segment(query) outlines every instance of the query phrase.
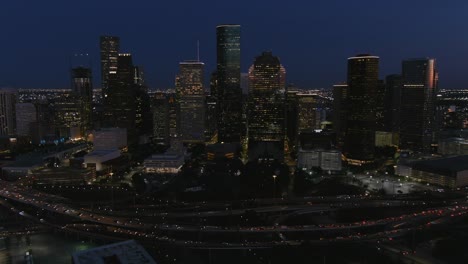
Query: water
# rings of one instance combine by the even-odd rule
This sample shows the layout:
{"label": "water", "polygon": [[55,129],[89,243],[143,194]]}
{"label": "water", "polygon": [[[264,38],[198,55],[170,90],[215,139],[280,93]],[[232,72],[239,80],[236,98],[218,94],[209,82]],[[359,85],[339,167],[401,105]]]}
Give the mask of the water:
{"label": "water", "polygon": [[96,244],[71,238],[56,234],[43,233],[29,236],[14,236],[3,240],[0,244],[0,264],[9,264],[24,263],[25,251],[32,250],[33,259],[35,264],[56,264],[71,263],[71,255],[75,252],[88,249],[97,246]]}

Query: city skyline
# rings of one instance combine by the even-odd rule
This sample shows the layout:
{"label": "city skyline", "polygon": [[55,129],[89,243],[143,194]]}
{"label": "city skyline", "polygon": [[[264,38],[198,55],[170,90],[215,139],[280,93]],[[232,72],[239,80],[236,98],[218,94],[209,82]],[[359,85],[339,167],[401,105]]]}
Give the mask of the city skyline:
{"label": "city skyline", "polygon": [[[115,2],[114,16],[103,14],[104,3],[83,3],[82,7],[70,10],[66,4],[57,4],[52,8],[44,4],[22,2],[4,4],[3,24],[7,25],[14,21],[22,21],[5,30],[8,41],[2,44],[7,52],[0,67],[0,87],[29,88],[69,88],[69,57],[75,53],[88,53],[91,57],[94,87],[100,88],[99,45],[98,40],[100,35],[115,35],[121,38],[122,52],[131,52],[135,59],[135,63],[144,67],[148,86],[152,88],[173,88],[173,78],[177,72],[178,62],[197,57],[197,41],[200,40],[200,57],[206,64],[205,79],[216,67],[216,47],[215,26],[224,23],[236,23],[242,26],[242,44],[241,72],[247,72],[250,62],[263,51],[269,50],[277,54],[289,71],[287,83],[292,83],[305,88],[331,88],[333,84],[346,80],[346,68],[343,63],[352,54],[369,53],[381,57],[380,79],[389,74],[400,73],[401,61],[409,58],[428,57],[437,58],[441,79],[440,88],[464,88],[468,81],[463,72],[463,63],[468,57],[462,52],[468,41],[467,37],[456,33],[464,30],[464,11],[468,8],[468,4],[461,1],[444,4],[426,0],[422,6],[416,1],[403,6],[403,2],[379,3],[364,1],[357,3],[348,3],[340,1],[283,6],[279,1],[269,1],[267,6],[268,12],[262,12],[265,3],[252,3],[244,6],[241,1],[231,8],[225,3],[216,4],[183,2],[180,10],[172,2],[161,5],[145,3],[130,8],[131,19],[125,22],[117,19],[125,14],[125,6]],[[29,38],[34,38],[34,49],[29,49]],[[85,14],[87,20],[75,19]],[[417,5],[419,12],[412,12]]]}

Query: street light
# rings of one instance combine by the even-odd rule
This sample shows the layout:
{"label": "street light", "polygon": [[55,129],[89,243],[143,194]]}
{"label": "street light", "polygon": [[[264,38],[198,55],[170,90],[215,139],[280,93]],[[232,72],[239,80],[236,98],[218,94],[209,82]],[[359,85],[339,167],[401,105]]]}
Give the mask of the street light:
{"label": "street light", "polygon": [[275,175],[272,175],[274,183],[273,189],[274,187],[273,192],[273,198],[276,198],[276,181],[277,175],[273,174]]}

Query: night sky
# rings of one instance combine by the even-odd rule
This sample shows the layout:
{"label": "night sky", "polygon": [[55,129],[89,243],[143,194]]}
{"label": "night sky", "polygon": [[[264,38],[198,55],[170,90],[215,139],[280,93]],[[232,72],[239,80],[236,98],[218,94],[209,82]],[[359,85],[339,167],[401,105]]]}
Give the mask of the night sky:
{"label": "night sky", "polygon": [[433,57],[438,60],[441,88],[468,88],[468,0],[437,1],[433,0],[302,0],[248,0],[229,1],[195,0],[164,1],[154,0],[84,0],[78,1],[56,0],[4,0],[0,5],[1,58],[0,63],[0,87],[33,88],[69,88],[69,56],[75,53],[89,53],[93,57],[92,64],[96,87],[100,87],[99,36],[106,34],[121,36],[121,51],[133,53],[135,64],[144,66],[148,85],[152,88],[162,88],[173,87],[179,61],[196,58],[196,41],[200,41],[201,60],[205,62],[207,75],[216,68],[216,42],[215,29],[217,24],[232,23],[242,25],[242,72],[246,72],[255,57],[265,50],[270,50],[280,58],[287,71],[287,82],[306,88],[330,87],[335,83],[346,80],[347,57],[360,53],[369,53],[380,56],[380,76],[400,72],[402,58]]}

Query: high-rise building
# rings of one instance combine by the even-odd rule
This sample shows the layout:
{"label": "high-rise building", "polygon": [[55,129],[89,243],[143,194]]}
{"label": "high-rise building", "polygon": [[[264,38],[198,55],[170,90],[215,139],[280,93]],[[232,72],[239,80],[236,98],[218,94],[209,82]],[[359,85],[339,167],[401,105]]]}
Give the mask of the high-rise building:
{"label": "high-rise building", "polygon": [[348,105],[349,88],[347,84],[337,84],[333,86],[333,94],[334,102],[333,100],[334,107],[333,105],[334,110],[333,117],[333,126],[335,131],[337,135],[337,144],[341,149],[344,145],[345,137],[347,129],[346,128],[347,123]]}
{"label": "high-rise building", "polygon": [[298,133],[307,132],[311,132],[317,129],[321,128],[322,117],[322,110],[320,106],[320,101],[317,94],[305,93],[297,93],[298,104],[298,108],[297,106],[298,112],[297,125]]}
{"label": "high-rise building", "polygon": [[197,61],[186,61],[179,64],[179,73],[176,77],[176,91],[179,107],[179,136],[182,142],[191,143],[200,143],[205,141],[205,95],[203,83],[204,63]]}
{"label": "high-rise building", "polygon": [[78,103],[80,108],[81,126],[81,132],[84,136],[86,131],[89,131],[93,128],[92,123],[93,118],[92,115],[92,105],[93,95],[92,76],[92,72],[90,68],[79,67],[72,69],[72,89],[78,99]]}
{"label": "high-rise building", "polygon": [[219,107],[218,130],[218,142],[240,142],[243,128],[242,125],[242,91],[240,85],[240,25],[219,25],[217,28],[217,75],[219,91],[218,99]]}
{"label": "high-rise building", "polygon": [[401,102],[402,80],[402,76],[398,74],[394,74],[386,76],[386,80],[385,85],[386,87],[384,105],[385,131],[392,132],[399,132],[400,128],[400,120]]}
{"label": "high-rise building", "polygon": [[54,115],[53,121],[55,130],[55,136],[62,138],[74,137],[73,138],[82,136],[80,129],[82,124],[81,111],[82,113],[81,104],[78,95],[73,92],[64,93],[60,98],[53,101],[51,104]]}
{"label": "high-rise building", "polygon": [[133,144],[137,140],[136,135],[135,121],[136,117],[136,90],[134,82],[134,68],[131,54],[127,53],[118,54],[118,61],[116,74],[109,75],[109,91],[107,95],[107,107],[110,112],[107,122],[109,127],[113,127],[126,128],[130,144]]}
{"label": "high-rise building", "polygon": [[217,118],[218,114],[217,103],[216,99],[213,95],[209,94],[211,95],[207,95],[205,101],[206,105],[205,112],[205,141],[208,142],[216,143],[217,141],[215,137],[217,130]]}
{"label": "high-rise building", "polygon": [[178,119],[179,115],[178,111],[179,111],[178,103],[176,99],[176,94],[168,94],[168,104],[169,124],[169,135],[170,139],[174,139],[178,137],[178,132],[180,124],[179,125]]}
{"label": "high-rise building", "polygon": [[433,138],[435,122],[435,98],[437,89],[438,75],[436,67],[435,59],[425,58],[411,59],[402,61],[402,71],[403,85],[401,93],[401,112],[400,119],[401,123],[400,130],[400,142],[401,148],[405,148],[422,151],[429,151]]}
{"label": "high-rise building", "polygon": [[169,100],[165,93],[155,93],[152,99],[153,126],[153,142],[161,144],[168,145],[170,141],[169,134]]}
{"label": "high-rise building", "polygon": [[241,73],[240,85],[242,92],[243,95],[248,95],[249,93],[249,74],[247,73]]}
{"label": "high-rise building", "polygon": [[286,134],[289,144],[289,148],[295,148],[298,134],[297,130],[298,120],[298,99],[297,95],[299,92],[297,88],[292,85],[287,85],[285,94],[286,98]]}
{"label": "high-rise building", "polygon": [[0,91],[0,135],[5,136],[12,135],[16,135],[16,111],[15,106],[18,100],[18,93],[16,89],[10,88],[2,88]]}
{"label": "high-rise building", "polygon": [[349,90],[347,125],[347,130],[345,142],[345,155],[351,160],[364,161],[362,162],[372,161],[374,157],[376,122],[376,98],[379,87],[378,71],[379,63],[379,57],[368,55],[356,55],[358,56],[348,58],[348,78],[347,82]]}
{"label": "high-rise building", "polygon": [[19,136],[24,136],[31,137],[33,136],[34,128],[35,123],[36,125],[37,119],[37,113],[36,108],[33,103],[17,103],[15,107],[16,107],[16,122],[17,130],[16,134]]}
{"label": "high-rise building", "polygon": [[118,57],[120,46],[120,38],[115,36],[101,36],[100,39],[101,66],[101,87],[104,101],[108,97],[109,89],[110,89],[109,85],[109,81],[110,75],[114,75],[117,74],[118,61]]}
{"label": "high-rise building", "polygon": [[273,56],[271,52],[264,52],[256,58],[254,64],[250,67],[249,74],[250,88],[248,118],[249,156],[250,161],[259,158],[271,158],[283,160],[284,156],[285,122],[285,102],[282,78],[285,72],[284,68],[280,63],[278,57]]}
{"label": "high-rise building", "polygon": [[152,118],[150,102],[151,101],[150,97],[148,93],[148,89],[145,83],[144,78],[144,72],[142,66],[134,66],[134,87],[133,87],[135,94],[135,127],[137,131],[139,136],[146,135],[150,135],[152,132]]}

